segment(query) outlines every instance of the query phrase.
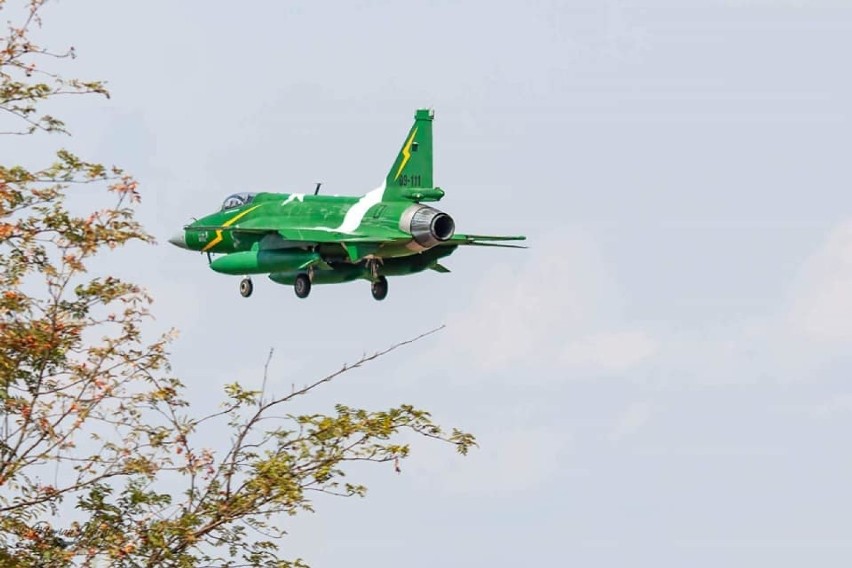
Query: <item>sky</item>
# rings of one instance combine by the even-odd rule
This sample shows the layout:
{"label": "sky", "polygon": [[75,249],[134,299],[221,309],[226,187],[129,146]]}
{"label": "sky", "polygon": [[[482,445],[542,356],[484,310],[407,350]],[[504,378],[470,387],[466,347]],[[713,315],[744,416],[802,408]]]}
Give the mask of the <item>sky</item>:
{"label": "sky", "polygon": [[[174,369],[199,407],[214,405],[227,381],[259,386],[266,355],[273,347],[269,386],[284,391],[379,349],[444,324],[445,330],[346,376],[302,405],[322,411],[336,401],[378,409],[407,401],[432,411],[439,422],[475,432],[481,447],[464,459],[445,446],[417,440],[400,476],[387,467],[358,472],[371,488],[366,500],[319,500],[316,514],[287,520],[286,554],[322,566],[511,566],[540,564],[691,566],[848,566],[852,558],[852,385],[852,167],[850,161],[852,5],[838,0],[650,0],[250,2],[64,0],[50,5],[41,34],[52,46],[75,45],[74,75],[107,79],[112,99],[76,99],[63,110],[74,136],[59,142],[85,157],[124,166],[142,182],[140,218],[161,244],[131,247],[109,259],[108,269],[146,285],[156,299],[157,325],[181,330],[173,349]],[[452,272],[391,279],[388,300],[375,303],[365,282],[315,288],[307,301],[260,276],[248,300],[238,296],[238,278],[212,273],[201,256],[170,246],[165,240],[189,220],[217,209],[225,195],[241,191],[306,192],[319,180],[327,193],[358,195],[378,186],[393,161],[418,107],[435,108],[435,180],[448,193],[439,205],[464,233],[527,234],[529,250],[466,249],[445,261]]]}

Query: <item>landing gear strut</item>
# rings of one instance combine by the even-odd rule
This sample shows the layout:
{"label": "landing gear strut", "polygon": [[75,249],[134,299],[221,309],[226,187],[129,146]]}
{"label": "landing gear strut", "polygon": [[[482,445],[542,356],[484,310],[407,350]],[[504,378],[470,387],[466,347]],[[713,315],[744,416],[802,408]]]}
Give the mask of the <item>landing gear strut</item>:
{"label": "landing gear strut", "polygon": [[242,279],[239,286],[239,290],[242,297],[248,298],[252,294],[253,290],[253,284],[250,278],[246,277],[247,278]]}
{"label": "landing gear strut", "polygon": [[380,301],[386,298],[388,291],[388,284],[387,280],[385,276],[380,276],[375,280],[371,283],[371,289],[372,295],[375,300]]}
{"label": "landing gear strut", "polygon": [[307,298],[310,293],[311,287],[311,282],[310,277],[306,274],[302,273],[297,276],[294,283],[294,290],[297,297],[302,298]]}

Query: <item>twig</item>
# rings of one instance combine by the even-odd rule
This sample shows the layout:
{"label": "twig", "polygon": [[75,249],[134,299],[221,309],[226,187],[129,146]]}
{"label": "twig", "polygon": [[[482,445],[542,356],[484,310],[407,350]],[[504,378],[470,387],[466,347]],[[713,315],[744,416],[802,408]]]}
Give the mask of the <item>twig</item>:
{"label": "twig", "polygon": [[262,406],[268,377],[268,369],[274,352],[274,348],[272,346],[269,351],[268,357],[264,366],[264,370],[261,391],[260,396],[258,400],[258,407]]}

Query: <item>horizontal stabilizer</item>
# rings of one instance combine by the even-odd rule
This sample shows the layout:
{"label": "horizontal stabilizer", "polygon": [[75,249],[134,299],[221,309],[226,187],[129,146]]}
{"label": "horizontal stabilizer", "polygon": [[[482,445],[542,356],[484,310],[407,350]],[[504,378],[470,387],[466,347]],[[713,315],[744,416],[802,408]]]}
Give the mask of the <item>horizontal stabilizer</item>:
{"label": "horizontal stabilizer", "polygon": [[507,248],[527,248],[527,246],[510,244],[501,244],[502,241],[521,241],[526,240],[526,236],[505,236],[483,235],[468,235],[456,234],[449,240],[441,244],[448,245],[483,246],[487,246]]}
{"label": "horizontal stabilizer", "polygon": [[431,269],[437,272],[442,273],[450,273],[451,271],[440,263],[435,263],[435,264],[431,266]]}
{"label": "horizontal stabilizer", "polygon": [[451,240],[474,241],[509,241],[526,240],[526,236],[504,236],[482,235],[455,235]]}
{"label": "horizontal stabilizer", "polygon": [[507,248],[526,249],[530,247],[524,245],[506,244],[502,243],[490,242],[468,242],[463,244],[470,246],[492,247]]}

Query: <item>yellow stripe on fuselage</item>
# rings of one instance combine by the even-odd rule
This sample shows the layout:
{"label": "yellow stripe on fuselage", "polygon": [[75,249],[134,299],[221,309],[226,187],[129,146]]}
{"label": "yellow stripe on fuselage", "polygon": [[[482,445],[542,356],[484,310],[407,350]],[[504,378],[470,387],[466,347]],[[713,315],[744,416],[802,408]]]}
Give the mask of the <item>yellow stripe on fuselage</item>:
{"label": "yellow stripe on fuselage", "polygon": [[[263,204],[259,204],[239,213],[230,219],[223,223],[223,227],[228,227],[247,214],[261,206]],[[202,250],[203,253],[213,248],[223,240],[222,230],[215,230],[216,235],[215,238],[206,245]]]}

